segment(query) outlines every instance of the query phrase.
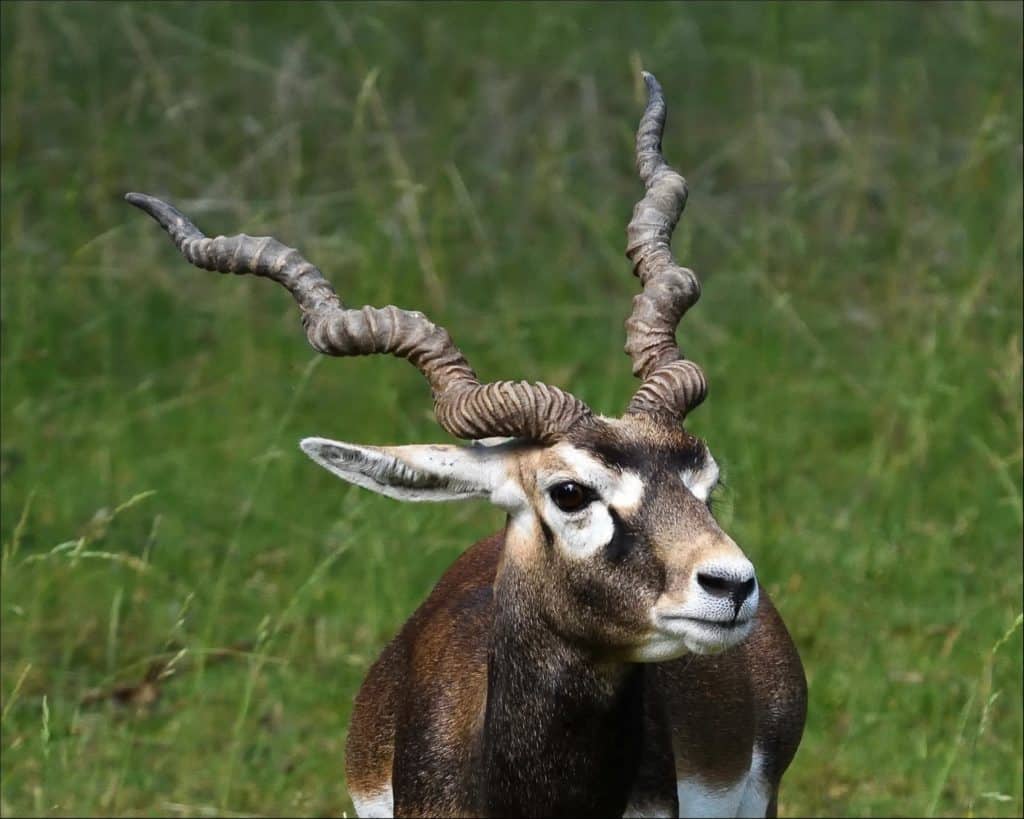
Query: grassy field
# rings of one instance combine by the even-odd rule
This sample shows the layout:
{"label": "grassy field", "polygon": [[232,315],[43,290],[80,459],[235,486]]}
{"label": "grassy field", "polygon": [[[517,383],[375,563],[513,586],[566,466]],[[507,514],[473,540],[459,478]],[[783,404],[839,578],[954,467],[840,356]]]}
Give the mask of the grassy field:
{"label": "grassy field", "polygon": [[538,378],[570,388],[602,413],[620,413],[633,389],[621,328],[636,286],[624,256],[624,227],[639,193],[631,142],[642,104],[641,65],[658,73],[670,106],[666,156],[688,176],[692,196],[673,246],[704,281],[704,298],[681,324],[680,345],[708,371],[711,396],[687,424],[710,442],[731,487],[720,517],[757,566],[800,647],[810,683],[810,713],[803,745],[782,787],[781,811],[799,815],[1022,815],[1022,259],[1021,8],[1019,4],[541,5],[0,4],[2,20],[2,722],[2,815],[314,815],[351,813],[341,764],[351,699],[370,662],[462,548],[503,523],[487,505],[405,506],[344,485],[308,461],[295,444],[310,433],[371,444],[442,441],[423,380],[409,365],[391,360],[319,360],[304,343],[293,302],[274,285],[190,269],[154,224],[120,199],[127,189],[167,196],[208,232],[273,233],[322,267],[349,302],[419,307],[450,329],[484,378]]}

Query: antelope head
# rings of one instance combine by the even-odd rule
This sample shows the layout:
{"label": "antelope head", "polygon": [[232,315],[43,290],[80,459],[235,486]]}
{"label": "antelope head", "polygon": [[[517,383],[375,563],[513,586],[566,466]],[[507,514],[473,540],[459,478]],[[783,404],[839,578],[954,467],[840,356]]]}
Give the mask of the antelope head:
{"label": "antelope head", "polygon": [[637,133],[637,168],[646,189],[627,228],[627,254],[643,287],[626,322],[626,350],[641,383],[621,418],[598,416],[575,396],[547,384],[503,381],[482,383],[448,333],[421,313],[392,307],[347,309],[320,271],[298,253],[270,237],[206,237],[177,209],[151,196],[131,193],[126,199],[156,219],[190,263],[206,270],[267,277],[286,287],[298,303],[309,342],[318,352],[335,356],[389,354],[406,359],[423,373],[432,391],[436,417],[442,429],[472,445],[365,446],[319,438],[304,438],[300,446],[310,457],[343,480],[393,498],[414,502],[485,498],[508,512],[504,560],[495,586],[512,570],[545,621],[563,638],[604,658],[656,662],[691,652],[712,653],[735,645],[750,633],[759,598],[753,567],[733,540],[717,525],[707,502],[718,480],[718,467],[704,442],[684,430],[681,421],[705,398],[706,382],[700,366],[683,358],[674,338],[680,318],[699,298],[700,286],[694,273],[673,261],[669,241],[687,199],[686,181],[664,161],[660,143],[667,111],[661,89],[652,74],[644,73],[649,99]]}

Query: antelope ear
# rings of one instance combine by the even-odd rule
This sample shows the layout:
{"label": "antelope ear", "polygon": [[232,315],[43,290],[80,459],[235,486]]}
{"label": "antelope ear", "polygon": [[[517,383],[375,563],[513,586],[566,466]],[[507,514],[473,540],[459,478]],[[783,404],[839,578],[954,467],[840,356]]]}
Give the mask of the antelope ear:
{"label": "antelope ear", "polygon": [[348,482],[392,498],[408,501],[446,501],[489,496],[505,481],[505,458],[493,447],[465,447],[450,445],[420,445],[389,447],[363,446],[314,437],[303,439],[300,445],[303,451],[326,469]]}

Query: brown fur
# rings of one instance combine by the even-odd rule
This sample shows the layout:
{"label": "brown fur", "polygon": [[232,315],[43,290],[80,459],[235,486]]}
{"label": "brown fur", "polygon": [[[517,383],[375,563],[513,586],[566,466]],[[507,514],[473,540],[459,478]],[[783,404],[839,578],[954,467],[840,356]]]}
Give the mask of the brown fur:
{"label": "brown fur", "polygon": [[[575,674],[586,667],[587,698],[599,689],[630,718],[641,712],[637,736],[622,738],[633,760],[609,757],[608,771],[594,771],[589,748],[575,747],[571,736],[555,735],[566,747],[543,747],[552,737],[528,737],[535,744],[531,760],[551,761],[557,782],[516,782],[515,766],[523,760],[497,759],[485,767],[485,720],[496,618],[494,587],[503,561],[505,532],[478,542],[457,560],[373,666],[357,698],[347,745],[346,769],[352,791],[371,794],[393,784],[396,815],[442,815],[557,814],[548,801],[552,788],[575,786],[577,801],[555,806],[568,814],[590,812],[620,815],[628,800],[677,808],[676,779],[697,775],[710,784],[730,784],[747,770],[755,741],[767,758],[766,774],[772,787],[768,814],[773,815],[779,781],[800,742],[806,708],[806,686],[796,649],[769,598],[763,591],[754,630],[746,642],[717,656],[690,655],[660,664],[592,663],[574,656],[549,658],[552,668],[531,668],[531,673],[560,686],[568,681],[558,674],[560,662]],[[495,798],[495,784],[485,780],[484,768],[527,788],[516,805]],[[584,804],[588,789],[606,799],[601,805]],[[629,765],[623,777],[610,772],[612,764]]]}

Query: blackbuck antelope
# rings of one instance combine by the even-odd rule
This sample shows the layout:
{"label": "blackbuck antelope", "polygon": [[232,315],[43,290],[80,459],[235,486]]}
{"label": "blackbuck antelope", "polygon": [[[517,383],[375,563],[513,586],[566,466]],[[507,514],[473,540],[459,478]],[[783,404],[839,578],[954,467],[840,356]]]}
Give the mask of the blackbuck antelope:
{"label": "blackbuck antelope", "polygon": [[628,318],[626,350],[642,383],[621,419],[596,415],[578,398],[551,385],[502,381],[482,384],[447,332],[422,314],[393,307],[347,309],[318,269],[272,237],[205,237],[184,215],[160,200],[137,193],[126,197],[162,225],[189,263],[215,272],[262,275],[285,286],[299,304],[308,340],[317,351],[336,356],[390,354],[407,359],[428,379],[440,427],[473,445],[364,446],[319,438],[305,438],[300,446],[314,460],[343,480],[399,500],[432,501],[486,498],[508,513],[504,530],[476,544],[458,558],[369,671],[355,703],[347,745],[346,774],[359,815],[612,815],[775,816],[780,779],[798,747],[806,714],[806,687],[801,663],[790,636],[741,549],[718,525],[708,505],[720,471],[705,443],[682,429],[681,421],[706,395],[702,369],[682,357],[675,340],[676,325],[701,292],[696,276],[673,261],[669,241],[687,198],[686,182],[662,157],[660,142],[667,110],[658,81],[644,73],[649,99],[637,133],[637,165],[646,189],[627,228],[627,254],[643,287]]}

